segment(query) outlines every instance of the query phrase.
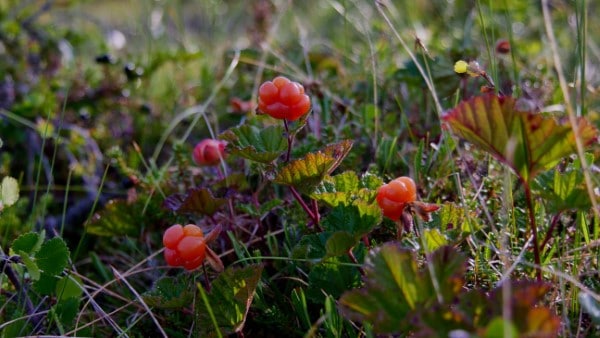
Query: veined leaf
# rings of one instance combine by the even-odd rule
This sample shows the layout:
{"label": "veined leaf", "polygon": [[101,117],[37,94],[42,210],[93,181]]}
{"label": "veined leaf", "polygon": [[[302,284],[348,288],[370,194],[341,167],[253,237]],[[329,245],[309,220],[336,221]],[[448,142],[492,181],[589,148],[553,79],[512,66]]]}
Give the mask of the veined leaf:
{"label": "veined leaf", "polygon": [[[565,168],[564,171],[554,170],[541,174],[533,181],[532,188],[543,196],[550,209],[556,212],[572,209],[586,210],[591,207],[591,202],[585,186],[584,178],[580,161],[576,160]],[[593,163],[594,158],[592,154],[586,154],[586,163]]]}
{"label": "veined leaf", "polygon": [[335,161],[332,157],[320,152],[315,153],[309,153],[304,158],[292,161],[280,170],[274,180],[274,182],[286,185],[290,185],[295,187],[304,192],[308,192],[321,182],[328,173]]}
{"label": "veined leaf", "polygon": [[35,256],[36,262],[38,266],[44,273],[52,275],[59,275],[67,266],[70,254],[67,246],[63,239],[59,237],[55,237],[45,242]]}
{"label": "veined leaf", "polygon": [[157,282],[155,287],[151,290],[142,295],[143,299],[149,306],[161,308],[182,308],[193,302],[194,295],[193,291],[189,286],[188,281],[184,281],[180,278],[164,277]]}
{"label": "veined leaf", "polygon": [[[208,302],[216,319],[221,334],[226,335],[238,332],[243,328],[247,313],[253,299],[257,285],[260,280],[263,267],[260,265],[251,265],[239,269],[229,268],[219,275],[211,284],[211,293],[206,292],[208,297]],[[201,336],[216,336],[215,328],[208,311],[204,302],[198,301],[196,305],[196,314],[198,322],[198,328]]]}
{"label": "veined leaf", "polygon": [[271,126],[263,129],[247,124],[242,125],[242,126],[231,128],[220,135],[221,139],[228,141],[228,150],[232,153],[250,160],[263,163],[270,163],[282,154],[287,147],[287,140],[283,137],[284,131],[282,126]]}
{"label": "veined leaf", "polygon": [[209,190],[205,188],[194,188],[188,190],[186,194],[175,194],[170,196],[163,202],[163,206],[170,210],[180,214],[194,214],[211,216],[222,206],[228,201],[223,198],[215,198]]}
{"label": "veined leaf", "polygon": [[352,146],[352,141],[345,140],[337,143],[328,145],[321,150],[314,153],[308,153],[305,157],[291,162],[279,170],[274,180],[274,182],[286,185],[291,185],[303,192],[310,193],[320,183],[321,183],[326,176],[330,174],[338,167],[342,160],[346,157]]}
{"label": "veined leaf", "polygon": [[318,201],[323,202],[332,207],[342,204],[348,205],[353,201],[359,199],[368,202],[373,201],[376,195],[377,189],[382,183],[381,179],[374,175],[368,174],[363,175],[363,177],[359,179],[355,172],[351,171],[347,171],[334,176],[327,176],[316,188],[310,196]]}
{"label": "veined leaf", "polygon": [[[530,112],[518,111],[515,105],[515,99],[511,97],[499,97],[492,94],[476,97],[463,102],[443,116],[445,121],[458,136],[490,153],[500,161],[512,168],[519,177],[528,182],[539,173],[553,167],[564,157],[576,151],[575,137],[570,125],[566,124],[560,124],[553,118]],[[582,117],[576,127],[583,145],[590,145],[597,137],[597,130]]]}

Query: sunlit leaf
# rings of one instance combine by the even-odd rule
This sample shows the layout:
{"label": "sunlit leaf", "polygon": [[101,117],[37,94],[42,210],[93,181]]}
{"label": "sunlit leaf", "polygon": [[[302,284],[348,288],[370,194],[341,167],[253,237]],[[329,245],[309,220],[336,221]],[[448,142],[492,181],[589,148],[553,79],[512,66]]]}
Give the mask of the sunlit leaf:
{"label": "sunlit leaf", "polygon": [[426,244],[426,248],[427,252],[435,251],[437,249],[447,244],[447,240],[443,235],[438,229],[425,229],[423,233],[423,237]]}
{"label": "sunlit leaf", "polygon": [[245,124],[238,127],[229,129],[220,135],[221,139],[228,141],[227,149],[231,153],[253,161],[264,163],[270,163],[282,154],[287,147],[287,140],[283,137],[284,131],[282,126],[272,126],[261,129],[251,125]]}
{"label": "sunlit leaf", "polygon": [[226,204],[227,200],[223,198],[216,198],[212,195],[211,191],[205,188],[194,188],[188,190],[186,194],[175,194],[170,196],[164,201],[163,206],[168,209],[177,213],[182,214],[208,215],[209,216],[213,215],[219,208]]}
{"label": "sunlit leaf", "polygon": [[332,209],[330,213],[322,220],[322,225],[325,230],[330,232],[343,231],[351,235],[357,241],[363,236],[372,231],[374,227],[378,225],[381,221],[381,210],[376,204],[368,204],[361,201],[357,201],[350,205],[345,205],[341,204]]}
{"label": "sunlit leaf", "polygon": [[373,201],[376,195],[376,190],[381,184],[381,180],[376,176],[368,174],[364,175],[360,180],[354,171],[347,171],[334,176],[327,176],[315,189],[310,196],[320,202],[323,202],[332,207],[342,204],[349,204],[356,199],[360,199],[368,202]]}
{"label": "sunlit leaf", "polygon": [[[248,310],[252,302],[256,288],[260,279],[263,267],[260,265],[250,265],[246,267],[238,269],[230,267],[218,276],[215,280],[211,282],[211,292],[204,291],[208,297],[208,302],[216,319],[222,335],[226,335],[238,332],[240,332],[243,328]],[[211,337],[216,336],[215,328],[211,319],[206,305],[201,301],[196,302],[196,314],[198,322],[198,329],[201,336],[206,336]]]}
{"label": "sunlit leaf", "polygon": [[191,289],[189,283],[181,278],[168,277],[164,277],[157,282],[153,289],[143,294],[142,297],[147,304],[152,307],[165,308],[181,308],[186,306],[192,302],[194,297],[193,289]]}
{"label": "sunlit leaf", "polygon": [[[492,94],[476,97],[463,102],[443,116],[445,121],[458,136],[490,153],[496,158],[510,167],[524,180],[528,182],[539,173],[553,167],[564,157],[576,151],[575,136],[569,124],[560,124],[553,118],[530,112],[518,111],[515,105],[516,100],[511,97],[499,97]],[[597,138],[597,130],[582,117],[576,126],[582,144],[589,145]]]}
{"label": "sunlit leaf", "polygon": [[304,158],[292,161],[280,170],[274,180],[274,182],[286,185],[290,185],[295,187],[302,191],[309,191],[322,181],[335,161],[332,157],[328,156],[320,152],[315,153],[309,153]]}
{"label": "sunlit leaf", "polygon": [[63,239],[59,237],[55,237],[45,242],[40,249],[35,255],[36,262],[38,266],[44,273],[54,275],[60,274],[67,266],[70,254],[67,246]]}

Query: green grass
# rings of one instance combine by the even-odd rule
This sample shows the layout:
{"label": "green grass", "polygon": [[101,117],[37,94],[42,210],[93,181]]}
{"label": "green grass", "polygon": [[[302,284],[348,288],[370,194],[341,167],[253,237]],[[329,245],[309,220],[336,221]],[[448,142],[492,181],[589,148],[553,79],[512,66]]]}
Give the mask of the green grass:
{"label": "green grass", "polygon": [[[409,2],[344,0],[311,2],[281,1],[66,1],[52,2],[0,0],[0,99],[0,176],[16,177],[21,188],[19,201],[0,210],[0,337],[32,335],[137,336],[161,334],[174,337],[237,334],[243,336],[374,337],[382,326],[349,313],[346,302],[354,292],[363,292],[365,299],[376,292],[370,285],[396,285],[383,277],[368,274],[379,258],[412,260],[421,282],[416,289],[432,291],[430,296],[404,291],[397,299],[417,299],[407,314],[443,333],[465,322],[429,317],[431,303],[458,306],[466,291],[486,293],[497,287],[504,293],[497,307],[503,328],[522,325],[509,313],[512,296],[527,288],[509,281],[534,281],[538,272],[549,290],[529,305],[559,318],[561,326],[548,336],[593,336],[598,334],[600,229],[595,189],[599,185],[597,141],[586,147],[585,136],[575,130],[573,154],[553,167],[563,178],[575,169],[578,195],[558,211],[544,187],[550,187],[555,177],[541,173],[531,182],[519,178],[503,161],[455,135],[443,122],[443,116],[463,100],[482,95],[481,88],[492,83],[483,77],[461,77],[452,70],[456,60],[477,61],[495,86],[491,91],[519,97],[518,104],[568,125],[583,117],[597,127],[600,104],[600,36],[600,24],[592,16],[599,9],[594,1],[445,1]],[[338,141],[353,140],[353,147],[343,159],[320,188],[352,201],[344,209],[319,193],[272,182],[285,163],[285,154],[266,164],[243,159],[245,150],[230,154],[218,167],[197,167],[190,156],[195,143],[247,123],[261,129],[282,123],[255,111],[259,84],[281,74],[303,84],[313,103],[306,125],[290,124],[295,137],[291,155],[294,161]],[[209,265],[192,272],[166,267],[161,238],[165,229],[173,224],[197,224],[207,232],[219,226],[224,230],[210,246],[227,269],[221,273]],[[411,176],[417,183],[419,200],[441,206],[430,221],[419,219],[413,207],[414,227],[398,235],[400,224],[380,217],[374,198],[378,186],[398,176]],[[31,278],[37,262],[48,258],[43,250],[22,242],[12,251],[16,238],[30,232],[59,238],[70,248],[68,266],[56,275]],[[225,201],[214,214],[186,213],[164,207],[163,202],[180,193],[179,201],[195,187],[208,189],[214,197],[194,201],[206,205]],[[479,337],[491,337],[492,322],[481,319],[461,328]],[[432,259],[436,239],[453,248],[444,265]],[[439,268],[461,255],[465,258],[464,271],[446,275]],[[541,266],[536,266],[530,225],[537,224],[537,243],[550,239],[539,251]],[[73,300],[62,297],[68,290],[54,287],[61,277],[76,281]],[[106,37],[118,30],[127,42],[118,50]],[[373,253],[390,241],[409,251]],[[409,277],[412,270],[391,263],[389,272]],[[232,98],[250,102],[252,108],[239,111],[231,104]],[[509,53],[496,52],[496,42],[505,38],[511,45]],[[355,172],[356,181],[335,182],[347,171]],[[398,332],[402,336],[420,331],[409,323]],[[106,54],[114,58],[112,63],[95,62],[96,57]],[[127,75],[123,68],[129,64],[144,72]],[[257,263],[262,266],[261,275],[252,275]],[[403,309],[380,303],[385,311]],[[346,232],[328,242],[335,230]],[[448,292],[456,279],[459,287]],[[453,293],[449,304],[444,292]],[[478,301],[490,300],[478,293]]]}

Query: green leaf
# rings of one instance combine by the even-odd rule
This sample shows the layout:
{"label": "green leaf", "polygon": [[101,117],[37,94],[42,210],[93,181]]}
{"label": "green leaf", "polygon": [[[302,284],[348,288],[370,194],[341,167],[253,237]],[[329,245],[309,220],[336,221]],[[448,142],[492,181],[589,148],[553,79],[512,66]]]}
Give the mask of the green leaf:
{"label": "green leaf", "polygon": [[423,234],[426,245],[426,250],[428,253],[434,251],[443,246],[448,245],[447,240],[441,232],[437,229],[425,229]]}
{"label": "green leaf", "polygon": [[61,300],[54,306],[54,310],[55,310],[60,322],[64,325],[69,325],[72,323],[79,311],[80,299],[78,298],[67,298]]}
{"label": "green leaf", "polygon": [[31,258],[26,252],[19,250],[17,252],[27,269],[32,280],[35,281],[39,280],[40,276],[40,270],[38,266]]}
{"label": "green leaf", "polygon": [[501,317],[497,317],[490,322],[486,328],[483,338],[515,338],[519,336],[518,331],[514,325],[510,321],[506,321]]}
{"label": "green leaf", "polygon": [[66,244],[63,239],[59,237],[55,237],[45,242],[35,256],[38,267],[47,274],[54,275],[60,274],[64,270],[68,263],[69,257],[69,251]]}
{"label": "green leaf", "polygon": [[[578,159],[567,166],[564,170],[560,171],[556,169],[540,175],[533,181],[532,188],[542,196],[551,210],[557,212],[576,209],[581,210],[588,210],[591,206],[591,202],[585,184],[580,161]],[[586,154],[586,163],[593,163],[594,159],[593,154]]]}
{"label": "green leaf", "polygon": [[106,205],[103,210],[95,214],[86,225],[86,231],[89,233],[100,236],[124,236],[122,235],[135,236],[138,232],[140,226],[137,222],[138,218],[135,212],[133,212],[133,206],[125,200],[110,200]]}
{"label": "green leaf", "polygon": [[[252,302],[255,292],[257,286],[261,276],[263,267],[260,265],[250,265],[243,268],[237,269],[229,267],[214,280],[211,284],[211,291],[208,295],[208,302],[214,314],[218,324],[222,335],[228,335],[233,333],[240,332],[243,328],[248,310]],[[201,300],[196,303],[196,314],[198,322],[198,328],[201,336],[216,336],[215,329],[206,306]]]}
{"label": "green leaf", "polygon": [[325,231],[317,234],[309,234],[303,236],[295,247],[292,253],[292,258],[311,259],[320,260],[326,256],[327,252],[326,245],[327,241],[332,234],[329,232]]}
{"label": "green leaf", "polygon": [[82,284],[81,280],[78,276],[70,275],[69,276],[65,276],[58,280],[55,288],[55,292],[58,297],[59,301],[66,300],[70,298],[80,298],[83,292],[82,289]]}
{"label": "green leaf", "polygon": [[39,233],[32,232],[23,234],[16,238],[13,242],[11,246],[11,250],[15,252],[20,251],[24,252],[24,253],[29,255],[33,254],[38,251],[41,246],[43,242],[43,237],[38,234]]}
{"label": "green leaf", "polygon": [[34,289],[39,293],[43,295],[47,295],[48,296],[53,294],[56,290],[56,286],[59,279],[55,276],[44,273],[42,273],[39,279],[33,283]]}
{"label": "green leaf", "polygon": [[193,188],[188,190],[186,194],[175,194],[170,196],[164,201],[163,206],[170,210],[180,214],[185,214],[206,215],[211,216],[215,214],[221,207],[227,203],[227,200],[223,198],[216,198],[212,195],[211,191],[205,188]]}
{"label": "green leaf", "polygon": [[347,171],[336,176],[327,176],[316,188],[310,196],[312,198],[325,203],[332,207],[342,204],[349,204],[356,199],[360,199],[367,202],[373,201],[376,195],[377,188],[381,186],[381,179],[374,175],[366,174],[360,180],[354,171]]}
{"label": "green leaf", "polygon": [[142,295],[144,302],[151,307],[166,308],[183,308],[192,302],[194,298],[194,293],[192,289],[190,289],[188,281],[184,281],[180,278],[168,277],[164,277],[159,280],[153,289]]}
{"label": "green leaf", "polygon": [[330,236],[325,245],[326,249],[327,256],[339,256],[347,254],[351,248],[353,248],[357,243],[356,239],[349,233],[345,231],[337,231]]}
{"label": "green leaf", "polygon": [[[511,97],[499,97],[492,94],[476,97],[462,102],[444,116],[444,120],[458,136],[490,153],[500,161],[513,169],[517,175],[527,182],[541,172],[552,168],[564,157],[576,151],[575,137],[570,125],[566,124],[560,124],[553,118],[530,112],[518,111],[515,105],[516,100]],[[581,141],[583,145],[590,145],[597,137],[597,130],[584,119],[580,118],[576,127]]]}
{"label": "green leaf", "polygon": [[374,227],[378,225],[381,221],[381,210],[376,204],[370,204],[360,201],[356,201],[351,205],[339,205],[332,209],[330,213],[323,219],[322,224],[323,228],[327,231],[333,232],[340,231],[344,231],[352,235],[357,240],[372,231]]}
{"label": "green leaf", "polygon": [[19,196],[19,188],[17,180],[11,177],[5,176],[1,183],[0,197],[3,206],[10,206],[14,204],[18,200]]}
{"label": "green leaf", "polygon": [[331,257],[312,267],[308,277],[308,288],[306,292],[307,297],[312,301],[319,304],[323,304],[327,296],[330,295],[336,299],[348,290],[360,286],[360,274],[358,268],[354,266],[345,265],[343,264],[351,263],[347,256],[342,256],[338,257]]}
{"label": "green leaf", "polygon": [[287,149],[287,140],[283,137],[284,131],[282,126],[271,126],[261,129],[257,127],[246,124],[242,126],[231,128],[220,135],[221,139],[228,141],[227,150],[231,153],[253,161],[264,163],[270,163],[282,154],[283,151]]}

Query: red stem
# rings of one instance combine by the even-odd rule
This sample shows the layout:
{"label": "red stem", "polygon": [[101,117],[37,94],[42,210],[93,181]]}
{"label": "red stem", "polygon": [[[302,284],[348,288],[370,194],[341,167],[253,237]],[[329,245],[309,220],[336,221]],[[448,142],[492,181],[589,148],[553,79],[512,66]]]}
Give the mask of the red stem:
{"label": "red stem", "polygon": [[306,203],[301,197],[298,191],[292,186],[290,186],[290,191],[291,189],[292,194],[296,200],[311,219],[315,225],[319,225],[319,217],[314,214],[313,212]]}

